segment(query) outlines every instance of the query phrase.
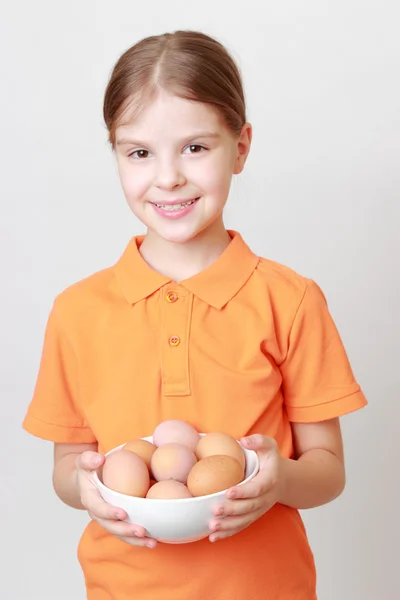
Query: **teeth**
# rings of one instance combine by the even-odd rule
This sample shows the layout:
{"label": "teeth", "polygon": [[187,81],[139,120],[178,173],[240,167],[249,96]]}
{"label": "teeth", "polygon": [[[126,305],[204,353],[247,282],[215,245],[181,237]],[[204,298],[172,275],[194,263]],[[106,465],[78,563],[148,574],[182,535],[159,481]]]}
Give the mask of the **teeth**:
{"label": "teeth", "polygon": [[189,206],[194,203],[196,199],[183,203],[175,204],[171,205],[157,204],[154,204],[159,208],[160,208],[166,211],[174,211],[179,210],[185,207]]}

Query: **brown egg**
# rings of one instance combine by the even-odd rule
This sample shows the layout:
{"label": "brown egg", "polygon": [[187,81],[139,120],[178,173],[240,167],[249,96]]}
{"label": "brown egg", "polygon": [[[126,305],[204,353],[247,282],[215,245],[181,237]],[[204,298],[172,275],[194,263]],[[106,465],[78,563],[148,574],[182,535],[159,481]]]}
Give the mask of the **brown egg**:
{"label": "brown egg", "polygon": [[153,433],[153,443],[157,446],[173,443],[178,443],[186,446],[194,452],[200,437],[199,433],[188,423],[178,420],[167,420],[160,423],[155,429]]}
{"label": "brown egg", "polygon": [[186,484],[188,474],[197,461],[195,454],[187,447],[181,444],[171,443],[158,447],[154,453],[151,460],[151,470],[155,479],[158,481],[172,479],[180,482]]}
{"label": "brown egg", "polygon": [[224,455],[231,456],[237,460],[241,465],[243,469],[243,475],[245,468],[245,455],[243,449],[233,436],[225,433],[211,432],[202,437],[198,443],[196,449],[196,455],[199,460],[214,455]]}
{"label": "brown egg", "polygon": [[171,480],[162,480],[164,481],[157,482],[150,488],[145,498],[162,499],[169,499],[188,498],[192,497],[192,496],[187,487],[182,483],[177,481]]}
{"label": "brown egg", "polygon": [[198,461],[191,470],[188,476],[187,482],[187,486],[191,494],[196,497],[211,494],[222,491],[243,481],[243,469],[239,462],[233,457],[224,455],[212,455]]}
{"label": "brown egg", "polygon": [[149,441],[140,439],[134,439],[127,442],[123,447],[124,449],[129,450],[135,453],[143,459],[147,466],[150,472],[150,466],[151,458],[157,447]]}
{"label": "brown egg", "polygon": [[104,485],[113,490],[123,494],[140,497],[145,497],[150,485],[150,478],[148,469],[143,459],[131,451],[122,448],[107,456],[102,471],[102,477]]}

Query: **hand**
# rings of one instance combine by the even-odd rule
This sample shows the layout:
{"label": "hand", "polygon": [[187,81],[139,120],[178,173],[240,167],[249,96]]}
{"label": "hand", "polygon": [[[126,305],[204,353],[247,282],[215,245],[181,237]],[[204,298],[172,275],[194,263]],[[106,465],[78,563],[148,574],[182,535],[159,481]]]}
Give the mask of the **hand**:
{"label": "hand", "polygon": [[126,512],[120,508],[114,507],[103,500],[93,480],[92,472],[98,468],[104,463],[105,459],[104,455],[90,451],[85,451],[77,457],[76,462],[77,474],[77,478],[80,494],[81,502],[88,512],[90,517],[100,525],[107,531],[121,540],[135,546],[145,546],[149,548],[154,548],[157,542],[153,538],[145,537],[145,528],[124,522],[127,517]]}
{"label": "hand", "polygon": [[257,451],[260,463],[259,473],[247,484],[230,488],[227,492],[228,501],[214,508],[214,515],[219,518],[213,519],[210,524],[210,529],[212,533],[209,538],[211,542],[231,536],[246,528],[264,514],[278,502],[282,494],[283,478],[282,468],[283,460],[279,452],[278,445],[274,439],[258,434],[240,439],[241,444],[247,449]]}

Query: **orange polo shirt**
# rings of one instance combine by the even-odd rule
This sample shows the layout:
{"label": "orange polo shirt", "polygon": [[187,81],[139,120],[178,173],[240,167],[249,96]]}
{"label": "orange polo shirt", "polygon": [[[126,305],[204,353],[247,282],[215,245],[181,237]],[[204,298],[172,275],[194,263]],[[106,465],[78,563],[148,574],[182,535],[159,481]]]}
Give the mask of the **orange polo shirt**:
{"label": "orange polo shirt", "polygon": [[[222,255],[206,270],[178,284],[153,270],[142,258],[139,249],[143,236],[133,237],[117,264],[72,285],[55,298],[46,329],[42,358],[33,397],[22,426],[37,437],[61,443],[97,443],[102,453],[133,438],[151,435],[157,424],[166,419],[181,419],[193,424],[200,432],[225,431],[236,438],[256,432],[276,438],[283,456],[294,456],[290,421],[313,422],[336,417],[363,407],[367,402],[355,379],[344,348],[318,284],[275,262],[255,256],[238,233],[230,230],[231,242]],[[95,522],[89,522],[79,543],[78,556],[85,578],[89,600],[281,600],[316,600],[314,560],[299,511],[278,504],[255,523],[233,537],[210,544],[208,539],[185,545],[158,544],[155,550],[131,546],[110,535]]]}

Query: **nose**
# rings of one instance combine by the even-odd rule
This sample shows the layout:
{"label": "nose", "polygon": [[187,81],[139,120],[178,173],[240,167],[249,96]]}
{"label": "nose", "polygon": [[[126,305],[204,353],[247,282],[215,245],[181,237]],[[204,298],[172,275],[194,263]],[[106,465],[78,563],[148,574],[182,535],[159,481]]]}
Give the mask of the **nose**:
{"label": "nose", "polygon": [[158,188],[166,190],[173,190],[180,187],[186,183],[186,178],[178,161],[174,161],[169,161],[161,162],[157,165],[155,183]]}

